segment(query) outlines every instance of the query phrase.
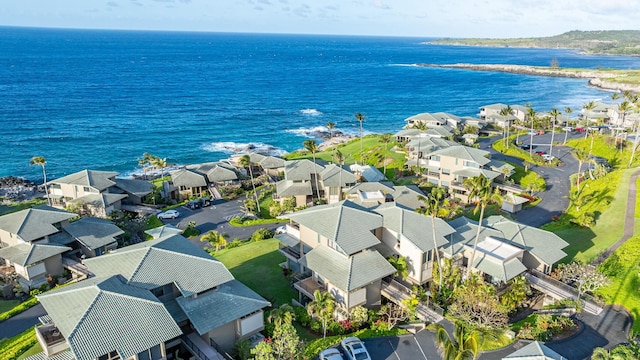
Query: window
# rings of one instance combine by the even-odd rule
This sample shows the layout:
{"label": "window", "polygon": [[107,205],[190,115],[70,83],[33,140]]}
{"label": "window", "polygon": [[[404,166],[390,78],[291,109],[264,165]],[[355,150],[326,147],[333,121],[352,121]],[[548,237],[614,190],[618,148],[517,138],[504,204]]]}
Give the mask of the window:
{"label": "window", "polygon": [[113,351],[109,353],[98,358],[100,360],[121,360],[120,356],[118,355],[117,351]]}
{"label": "window", "polygon": [[480,168],[479,167],[479,166],[476,162],[470,161],[466,161],[466,159],[463,163],[463,166],[468,167]]}
{"label": "window", "polygon": [[423,257],[422,262],[423,264],[428,262],[432,261],[433,255],[433,251],[429,251],[424,253],[423,252]]}
{"label": "window", "polygon": [[49,186],[53,189],[61,189],[61,185],[59,184],[52,184]]}
{"label": "window", "polygon": [[441,184],[440,185],[444,187],[448,187],[447,188],[450,186],[450,182],[448,181],[441,181]]}
{"label": "window", "polygon": [[330,195],[339,195],[340,189],[340,187],[330,187]]}
{"label": "window", "polygon": [[91,191],[90,187],[85,187],[87,186],[83,187],[83,191],[86,192],[91,192]]}
{"label": "window", "polygon": [[451,171],[449,170],[451,169],[447,169],[443,168],[442,170],[442,174],[449,175]]}
{"label": "window", "polygon": [[430,157],[430,160],[436,161],[440,161],[440,156],[436,155],[434,155]]}

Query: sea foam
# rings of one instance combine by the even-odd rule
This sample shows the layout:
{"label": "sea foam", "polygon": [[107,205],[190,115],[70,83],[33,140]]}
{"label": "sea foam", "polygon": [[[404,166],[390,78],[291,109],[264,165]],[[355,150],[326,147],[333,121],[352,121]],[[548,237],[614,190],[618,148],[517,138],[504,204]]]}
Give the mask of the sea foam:
{"label": "sea foam", "polygon": [[321,112],[316,109],[310,108],[306,108],[308,109],[303,109],[299,111],[301,114],[313,116],[317,116],[322,115],[322,112]]}
{"label": "sea foam", "polygon": [[288,152],[272,145],[261,143],[248,143],[226,142],[212,142],[212,143],[201,145],[203,150],[211,152],[221,152],[229,154],[246,153],[259,153],[264,155],[279,156],[286,154]]}

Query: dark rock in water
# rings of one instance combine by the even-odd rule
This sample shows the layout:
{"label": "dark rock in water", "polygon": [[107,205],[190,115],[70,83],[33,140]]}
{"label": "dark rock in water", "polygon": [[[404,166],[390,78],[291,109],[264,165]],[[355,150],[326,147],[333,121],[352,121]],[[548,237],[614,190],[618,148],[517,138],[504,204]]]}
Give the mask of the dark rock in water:
{"label": "dark rock in water", "polygon": [[21,186],[25,186],[29,187],[34,186],[32,182],[29,180],[22,178],[11,176],[6,176],[8,177],[4,177],[0,178],[0,187],[8,187]]}
{"label": "dark rock in water", "polygon": [[333,137],[338,137],[343,135],[342,131],[336,130],[335,130],[331,132],[323,130],[316,130],[311,133],[312,136],[315,137],[319,138],[323,140],[328,140]]}

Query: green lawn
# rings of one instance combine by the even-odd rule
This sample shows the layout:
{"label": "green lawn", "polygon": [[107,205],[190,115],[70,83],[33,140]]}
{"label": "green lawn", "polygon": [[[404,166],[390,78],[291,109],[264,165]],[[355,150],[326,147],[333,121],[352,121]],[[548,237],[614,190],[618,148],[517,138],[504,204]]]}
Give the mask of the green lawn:
{"label": "green lawn", "polygon": [[3,215],[19,211],[37,206],[45,204],[45,200],[41,198],[37,198],[31,200],[17,203],[13,205],[0,205],[0,215]]}
{"label": "green lawn", "polygon": [[640,237],[633,237],[626,242],[611,256],[601,265],[601,269],[610,277],[611,281],[609,285],[600,289],[597,293],[604,297],[608,303],[618,304],[623,306],[630,312],[634,319],[633,328],[634,333],[640,332],[640,270],[639,266],[640,256]]}
{"label": "green lawn", "polygon": [[31,356],[39,353],[43,351],[43,350],[39,342],[35,342],[37,343],[34,345],[29,349],[17,358],[17,360],[22,360],[27,358]]}
{"label": "green lawn", "polygon": [[228,249],[224,249],[216,253],[215,257],[221,261],[231,272],[235,278],[243,283],[266,299],[272,302],[272,306],[276,307],[286,303],[290,304],[292,299],[297,299],[297,294],[291,287],[288,279],[284,277],[279,264],[285,261],[285,257],[278,252],[278,240],[272,239],[249,243],[236,248]]}
{"label": "green lawn", "polygon": [[0,300],[0,313],[3,313],[12,309],[20,303],[20,301],[16,300]]}
{"label": "green lawn", "polygon": [[636,181],[636,192],[635,207],[634,214],[635,218],[640,218],[640,191],[637,190],[640,189],[640,179],[639,177]]}
{"label": "green lawn", "polygon": [[[543,228],[554,232],[570,244],[567,248],[563,249],[568,255],[561,262],[570,262],[574,259],[586,262],[590,262],[598,255],[620,239],[623,233],[629,180],[630,176],[636,169],[614,171],[603,178],[585,183],[584,196],[590,197],[591,201],[582,206],[579,211],[571,204],[569,208],[561,221],[553,222],[543,226]],[[566,219],[579,216],[579,214],[586,211],[593,212],[596,216],[596,224],[590,228],[585,228],[570,224]]]}

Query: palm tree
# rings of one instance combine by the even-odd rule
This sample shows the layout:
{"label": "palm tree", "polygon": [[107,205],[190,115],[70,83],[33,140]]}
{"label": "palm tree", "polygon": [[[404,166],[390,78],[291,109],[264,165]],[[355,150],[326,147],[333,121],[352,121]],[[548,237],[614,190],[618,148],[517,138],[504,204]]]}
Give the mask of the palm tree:
{"label": "palm tree", "polygon": [[[510,121],[511,120],[507,119],[505,128],[504,137],[504,143],[505,147],[508,147],[508,141],[510,125]],[[499,115],[503,116],[507,116],[512,115],[513,109],[509,105],[506,107],[501,109],[499,113]]]}
{"label": "palm tree", "polygon": [[138,159],[138,165],[142,167],[144,175],[144,179],[147,180],[147,167],[150,163],[153,158],[153,155],[152,155],[147,152],[145,152],[142,157]]}
{"label": "palm tree", "polygon": [[636,150],[637,150],[640,139],[639,133],[640,131],[638,124],[638,116],[640,116],[640,101],[637,95],[630,95],[630,98],[633,99],[632,103],[633,103],[636,114],[637,115],[634,126],[635,127],[634,140],[632,151],[628,165],[628,168],[630,168],[634,160]]}
{"label": "palm tree", "polygon": [[49,196],[47,184],[46,169],[45,170],[46,160],[44,156],[33,156],[30,161],[29,166],[38,165],[42,167],[43,175],[44,181],[43,179],[43,184],[48,205],[51,206],[51,200]]}
{"label": "palm tree", "polygon": [[335,162],[339,164],[340,168],[339,178],[340,184],[340,190],[338,202],[342,200],[342,186],[343,182],[342,181],[343,169],[345,158],[341,151],[340,150],[336,150],[334,154],[334,156]]}
{"label": "palm tree", "polygon": [[[624,125],[626,118],[626,112],[632,109],[631,103],[630,103],[627,101],[622,101],[618,106],[618,111],[622,113],[622,121],[621,126],[625,126]],[[622,151],[622,139],[621,137],[621,142],[620,151]]]}
{"label": "palm tree", "polygon": [[398,276],[403,280],[407,279],[408,273],[408,266],[406,257],[398,256],[391,256],[387,259],[391,265],[396,269],[394,276]]}
{"label": "palm tree", "polygon": [[575,156],[579,163],[579,165],[577,177],[577,186],[578,195],[580,191],[580,187],[581,169],[583,164],[589,160],[590,156],[589,154],[581,150],[577,150],[575,153]]}
{"label": "palm tree", "polygon": [[479,239],[485,210],[487,205],[492,201],[501,203],[501,199],[498,188],[493,191],[490,180],[482,175],[477,176],[465,179],[463,183],[464,187],[469,191],[468,195],[469,199],[476,199],[476,206],[473,213],[477,213],[480,209],[480,215],[478,223],[477,232],[474,241],[473,249],[471,258],[469,260],[466,277],[468,278],[476,255],[477,245]]}
{"label": "palm tree", "polygon": [[561,114],[556,108],[552,108],[551,111],[548,112],[551,117],[552,121],[551,125],[552,129],[552,133],[550,147],[549,154],[551,155],[552,154],[554,138],[555,134],[555,125],[557,121],[557,117]]}
{"label": "palm tree", "polygon": [[364,165],[363,143],[363,122],[365,121],[365,117],[362,113],[358,112],[354,116],[359,123],[360,125],[360,139],[361,149],[360,153],[362,165]]}
{"label": "palm tree", "polygon": [[225,236],[214,230],[211,230],[204,234],[200,239],[201,242],[206,242],[214,246],[216,252],[220,250],[220,248],[225,246],[227,243]]}
{"label": "palm tree", "polygon": [[316,190],[317,199],[320,200],[319,188],[318,181],[318,176],[316,162],[316,152],[318,151],[318,147],[316,141],[314,140],[307,140],[303,142],[303,144],[304,148],[312,153],[313,160],[314,166],[314,176],[315,180]]}
{"label": "palm tree", "polygon": [[261,211],[257,192],[255,187],[254,176],[253,178],[252,167],[252,163],[249,154],[245,154],[239,159],[239,163],[241,166],[249,169],[250,176],[254,195],[256,203],[258,213],[261,213]]}
{"label": "palm tree", "polygon": [[276,326],[280,326],[284,320],[286,314],[290,314],[294,312],[294,308],[290,305],[285,303],[281,305],[281,306],[270,311],[266,321],[273,324]]}
{"label": "palm tree", "polygon": [[326,126],[329,131],[330,138],[329,140],[331,144],[331,142],[333,133],[333,129],[335,128],[336,123],[334,122],[327,122]]}
{"label": "palm tree", "polygon": [[441,324],[435,324],[430,327],[435,330],[436,334],[434,340],[438,349],[444,360],[472,360],[476,358],[479,353],[478,337],[478,333],[474,331],[466,333],[464,328],[460,324],[455,324],[454,333],[453,338]]}
{"label": "palm tree", "polygon": [[387,157],[386,157],[388,150],[388,144],[391,142],[392,138],[392,134],[386,133],[382,134],[380,138],[383,144],[385,144],[383,162],[383,175],[384,173],[386,178],[386,169]]}
{"label": "palm tree", "polygon": [[419,174],[420,175],[422,175],[421,158],[422,158],[421,149],[422,132],[426,130],[427,128],[426,124],[425,123],[420,121],[421,122],[413,123],[415,124],[411,127],[419,131],[418,136],[418,141],[417,162],[417,166]]}
{"label": "palm tree", "polygon": [[[566,114],[568,119],[570,119],[570,114],[573,112],[571,108],[570,107],[566,107],[564,111]],[[568,133],[567,129],[565,129],[565,135],[563,143],[563,145],[567,145],[566,144]],[[567,125],[569,125],[568,122]]]}
{"label": "palm tree", "polygon": [[328,321],[332,318],[335,310],[335,300],[331,294],[327,292],[321,292],[320,290],[316,289],[314,293],[314,300],[307,304],[307,311],[309,315],[317,317],[321,319],[323,327],[323,338],[326,338],[326,330]]}
{"label": "palm tree", "polygon": [[[589,112],[594,109],[596,105],[594,101],[590,101],[587,103],[582,105],[582,108],[588,112]],[[588,115],[587,117],[585,113],[585,118],[587,121],[587,125],[586,123],[587,128],[589,126],[588,121]],[[585,140],[588,135],[588,132],[586,132],[585,136]]]}
{"label": "palm tree", "polygon": [[530,106],[527,109],[527,115],[531,122],[530,133],[530,142],[529,147],[530,157],[532,157],[533,140],[534,128],[534,123],[536,119],[537,114],[535,110]]}
{"label": "palm tree", "polygon": [[438,264],[439,282],[438,293],[440,293],[442,286],[443,278],[442,265],[436,239],[436,230],[435,219],[439,213],[445,197],[445,190],[440,187],[433,187],[427,199],[422,196],[418,196],[420,201],[424,202],[425,206],[426,213],[431,217],[432,231],[432,235],[434,247],[434,251],[436,255],[436,259]]}

